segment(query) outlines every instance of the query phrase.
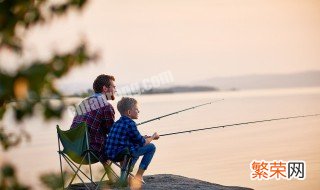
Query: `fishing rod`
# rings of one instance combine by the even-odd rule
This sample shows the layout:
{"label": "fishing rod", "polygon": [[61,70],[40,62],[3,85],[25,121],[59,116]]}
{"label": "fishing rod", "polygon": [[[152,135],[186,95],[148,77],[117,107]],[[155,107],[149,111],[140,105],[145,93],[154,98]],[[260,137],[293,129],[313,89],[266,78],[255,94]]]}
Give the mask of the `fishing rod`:
{"label": "fishing rod", "polygon": [[171,113],[158,117],[145,121],[138,123],[137,126],[140,125],[148,123],[153,121],[162,119],[162,118],[170,116],[176,114],[189,110],[193,109],[207,105],[214,103],[215,102],[222,101],[225,99],[220,99],[210,102],[206,103],[191,107],[181,110]]}
{"label": "fishing rod", "polygon": [[273,121],[282,120],[291,119],[307,117],[318,116],[320,116],[320,114],[314,114],[310,115],[305,115],[297,116],[287,117],[271,119],[261,120],[245,122],[232,124],[223,125],[211,127],[197,129],[191,130],[180,131],[176,132],[170,133],[159,135],[160,136],[167,136],[179,134],[188,133],[199,131],[214,129],[229,127],[233,126],[244,125],[256,123],[268,122]]}

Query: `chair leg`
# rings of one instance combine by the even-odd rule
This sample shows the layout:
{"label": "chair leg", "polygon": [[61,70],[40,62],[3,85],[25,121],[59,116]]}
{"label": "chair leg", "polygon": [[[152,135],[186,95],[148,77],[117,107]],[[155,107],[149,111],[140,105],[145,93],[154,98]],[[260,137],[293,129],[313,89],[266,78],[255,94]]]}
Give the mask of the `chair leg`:
{"label": "chair leg", "polygon": [[[112,163],[121,169],[122,168],[121,165],[117,164],[119,163],[114,162]],[[135,176],[130,172],[129,171],[129,175],[133,177]]]}
{"label": "chair leg", "polygon": [[89,190],[90,189],[85,183],[79,175],[78,173],[79,169],[81,171],[80,169],[81,165],[77,168],[77,172],[72,166],[71,168],[75,174],[74,175],[68,186],[68,188],[69,188],[73,181],[76,176],[78,176],[78,177],[84,185],[86,188],[87,189]]}
{"label": "chair leg", "polygon": [[[81,164],[78,166],[75,165],[69,158],[64,155],[62,155],[65,159],[67,164],[69,165],[72,170],[73,170],[74,174],[66,189],[70,189],[69,188],[76,176],[78,176],[78,177],[84,185],[86,188],[86,189],[90,190],[90,189],[85,183],[78,173],[79,171],[90,180],[90,178],[83,172],[82,172],[81,168],[82,164]],[[92,180],[91,182],[96,185]]]}
{"label": "chair leg", "polygon": [[112,173],[112,175],[116,176],[119,181],[119,176],[115,173],[111,167],[112,163],[112,162],[106,166],[104,166],[105,171],[96,188],[94,189],[97,190],[101,187],[99,186],[102,186],[102,182],[105,176],[107,175],[108,171]]}
{"label": "chair leg", "polygon": [[131,169],[133,168],[131,168],[133,159],[130,155],[128,162],[127,170],[126,175],[126,177],[127,179],[131,171],[132,172],[132,170]]}
{"label": "chair leg", "polygon": [[62,161],[61,154],[62,154],[60,146],[60,138],[58,134],[57,133],[58,141],[58,151],[60,164],[61,178],[62,182],[62,186],[63,190],[65,189],[64,186],[65,183],[64,178],[62,166]]}
{"label": "chair leg", "polygon": [[63,171],[62,167],[62,163],[61,154],[59,153],[60,167],[61,174],[62,186],[63,190],[65,189],[64,184],[65,184],[64,179]]}
{"label": "chair leg", "polygon": [[[91,165],[92,164],[89,164],[90,175],[90,179],[93,183],[92,170]],[[92,163],[91,162],[91,154],[92,153],[88,152],[84,155],[88,155],[89,161],[89,163]]]}
{"label": "chair leg", "polygon": [[117,180],[118,182],[119,177],[115,171],[113,170],[111,166],[112,166],[113,162],[108,163],[110,164],[106,164],[108,165],[104,167],[105,171],[105,172],[107,175],[110,182],[115,183]]}
{"label": "chair leg", "polygon": [[[72,165],[74,168],[78,168],[79,167],[75,165],[68,157],[64,156],[65,160],[66,160],[68,165],[72,168]],[[89,181],[90,179],[90,177],[85,174],[80,168],[79,171],[79,172],[83,174]],[[96,186],[95,182],[91,181],[92,184],[93,182]]]}
{"label": "chair leg", "polygon": [[127,155],[125,155],[124,160],[124,162],[121,168],[121,172],[119,180],[119,184],[122,188],[123,187],[127,186],[127,179],[130,172],[131,162],[132,159],[131,156]]}

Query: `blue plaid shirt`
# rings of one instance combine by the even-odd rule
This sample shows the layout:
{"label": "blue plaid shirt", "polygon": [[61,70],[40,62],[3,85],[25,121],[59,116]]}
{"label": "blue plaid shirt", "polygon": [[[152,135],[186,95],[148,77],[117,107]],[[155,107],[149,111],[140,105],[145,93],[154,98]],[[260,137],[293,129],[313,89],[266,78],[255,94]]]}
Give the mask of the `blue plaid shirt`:
{"label": "blue plaid shirt", "polygon": [[108,156],[110,159],[114,159],[118,153],[127,147],[131,150],[129,151],[134,151],[139,148],[145,145],[145,140],[138,130],[136,124],[133,120],[126,116],[121,116],[119,120],[115,122],[111,128],[107,138],[106,143],[105,151]]}

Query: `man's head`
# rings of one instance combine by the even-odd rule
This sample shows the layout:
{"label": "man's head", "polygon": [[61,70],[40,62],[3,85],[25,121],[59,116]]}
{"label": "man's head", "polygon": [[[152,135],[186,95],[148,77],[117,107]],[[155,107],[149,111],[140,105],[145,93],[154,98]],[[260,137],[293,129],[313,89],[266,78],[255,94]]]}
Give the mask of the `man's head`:
{"label": "man's head", "polygon": [[138,119],[138,115],[139,111],[138,107],[137,102],[134,98],[124,97],[118,102],[117,107],[117,108],[121,115],[124,115],[130,117],[132,119]]}
{"label": "man's head", "polygon": [[115,98],[116,87],[114,81],[115,83],[115,79],[114,76],[109,75],[101,74],[95,80],[93,84],[93,89],[95,92],[96,93],[101,93],[105,94],[107,99],[110,100],[114,100]]}

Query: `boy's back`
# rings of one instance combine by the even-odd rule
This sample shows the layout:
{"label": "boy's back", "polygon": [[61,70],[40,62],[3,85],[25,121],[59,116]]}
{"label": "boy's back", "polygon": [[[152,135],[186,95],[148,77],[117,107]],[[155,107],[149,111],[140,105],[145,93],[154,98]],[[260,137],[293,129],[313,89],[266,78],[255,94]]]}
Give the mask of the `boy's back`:
{"label": "boy's back", "polygon": [[117,154],[125,148],[127,148],[127,147],[132,151],[136,150],[137,148],[141,147],[145,144],[145,140],[138,130],[136,124],[133,120],[126,116],[121,116],[119,120],[114,123],[109,132],[106,144],[106,152],[109,158],[114,159]]}

